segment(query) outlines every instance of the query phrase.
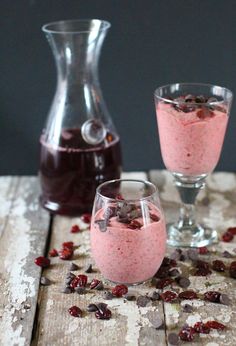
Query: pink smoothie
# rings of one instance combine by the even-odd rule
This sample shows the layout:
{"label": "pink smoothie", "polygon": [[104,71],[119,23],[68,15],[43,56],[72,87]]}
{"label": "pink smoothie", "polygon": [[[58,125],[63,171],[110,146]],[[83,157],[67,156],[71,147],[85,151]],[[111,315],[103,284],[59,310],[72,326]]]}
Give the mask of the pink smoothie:
{"label": "pink smoothie", "polygon": [[127,224],[118,222],[116,217],[110,218],[109,223],[105,232],[102,233],[95,221],[103,218],[104,210],[99,210],[92,220],[91,229],[91,242],[92,254],[97,266],[104,277],[114,282],[119,283],[133,284],[145,281],[151,278],[156,272],[160,266],[164,257],[166,248],[166,233],[165,222],[162,215],[156,207],[151,206],[152,212],[159,217],[159,221],[153,221],[147,216],[145,226],[141,217],[137,219],[143,226],[139,229],[130,229]]}
{"label": "pink smoothie", "polygon": [[[159,102],[156,111],[157,115],[160,143],[163,160],[167,169],[173,172],[191,176],[207,174],[213,171],[219,159],[225,134],[228,118],[224,108],[222,107],[223,110],[215,110],[211,111],[211,116],[198,117],[199,108],[191,112],[186,113],[176,110],[172,104]],[[201,110],[203,115],[204,110]]]}

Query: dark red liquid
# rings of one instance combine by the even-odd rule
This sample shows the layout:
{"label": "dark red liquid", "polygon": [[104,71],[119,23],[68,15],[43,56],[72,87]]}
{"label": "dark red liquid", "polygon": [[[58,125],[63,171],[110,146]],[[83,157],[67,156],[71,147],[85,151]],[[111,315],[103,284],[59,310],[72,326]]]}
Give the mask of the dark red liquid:
{"label": "dark red liquid", "polygon": [[103,143],[96,147],[87,144],[82,138],[80,129],[67,129],[62,131],[59,146],[55,148],[47,142],[43,134],[40,141],[41,145],[40,170],[39,172],[42,191],[41,200],[42,206],[54,213],[69,215],[78,215],[84,212],[91,212],[96,189],[99,184],[110,179],[116,179],[120,177],[121,169],[121,155],[119,138],[110,133],[108,133]]}

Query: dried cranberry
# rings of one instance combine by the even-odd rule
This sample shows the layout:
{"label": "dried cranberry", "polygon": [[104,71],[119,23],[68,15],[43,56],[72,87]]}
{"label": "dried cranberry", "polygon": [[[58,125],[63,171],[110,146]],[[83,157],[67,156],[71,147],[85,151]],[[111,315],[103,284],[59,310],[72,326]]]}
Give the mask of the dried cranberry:
{"label": "dried cranberry", "polygon": [[116,285],[112,290],[112,292],[113,296],[120,297],[126,294],[127,294],[128,290],[127,286],[123,285]]}
{"label": "dried cranberry", "polygon": [[163,301],[168,302],[172,302],[174,299],[175,301],[178,296],[175,292],[171,291],[165,291],[165,292],[161,294],[161,297]]}
{"label": "dried cranberry", "polygon": [[206,276],[211,274],[212,272],[208,269],[202,268],[200,268],[196,270],[194,274],[196,276]]}
{"label": "dried cranberry", "polygon": [[70,286],[70,287],[74,289],[79,286],[80,287],[85,287],[87,283],[87,279],[88,279],[86,275],[81,274],[77,276],[71,281]]}
{"label": "dried cranberry", "polygon": [[164,278],[168,277],[169,273],[169,269],[170,267],[161,266],[157,272],[156,271],[155,277],[158,278]]}
{"label": "dried cranberry", "polygon": [[143,226],[142,225],[139,221],[135,220],[133,220],[129,223],[128,228],[133,229],[139,229]]}
{"label": "dried cranberry", "polygon": [[216,260],[212,262],[212,269],[218,272],[224,272],[226,270],[226,266],[225,265],[221,260]]}
{"label": "dried cranberry", "polygon": [[172,259],[168,257],[164,257],[163,261],[162,262],[161,266],[168,266],[173,267],[177,266],[177,264],[176,260]]}
{"label": "dried cranberry", "polygon": [[84,223],[90,224],[91,220],[91,214],[87,213],[86,213],[82,215],[81,218]]}
{"label": "dried cranberry", "polygon": [[184,291],[180,293],[179,294],[179,298],[182,299],[197,299],[197,295],[196,292],[190,290],[188,291]]}
{"label": "dried cranberry", "polygon": [[90,284],[90,289],[94,289],[101,281],[97,279],[93,279]]}
{"label": "dried cranberry", "polygon": [[76,317],[82,317],[82,311],[79,307],[75,306],[73,306],[69,308],[68,311],[69,312],[71,316]]}
{"label": "dried cranberry", "polygon": [[34,263],[35,261],[35,264],[39,266],[44,268],[49,267],[50,263],[50,259],[49,259],[45,257],[42,256],[35,258]]}
{"label": "dried cranberry", "polygon": [[207,248],[208,247],[202,247],[198,248],[198,253],[202,255],[207,254],[209,252]]}
{"label": "dried cranberry", "polygon": [[117,194],[116,197],[117,200],[124,200],[123,196],[121,194]]}
{"label": "dried cranberry", "polygon": [[54,257],[58,256],[58,252],[55,248],[49,251],[49,255],[50,257]]}
{"label": "dried cranberry", "polygon": [[229,270],[229,273],[232,278],[236,278],[236,261],[232,261],[234,262],[231,262]]}
{"label": "dried cranberry", "polygon": [[73,255],[73,249],[68,248],[64,248],[58,252],[59,254],[59,258],[63,260],[67,260],[71,259],[71,258]]}
{"label": "dried cranberry", "polygon": [[236,235],[236,227],[231,227],[227,229],[227,232],[233,234],[231,235]]}
{"label": "dried cranberry", "polygon": [[207,321],[205,324],[206,327],[219,330],[223,330],[227,327],[225,325],[220,323],[216,321]]}
{"label": "dried cranberry", "polygon": [[233,240],[234,236],[233,234],[227,231],[228,232],[225,232],[222,236],[222,241],[227,242],[231,242]]}
{"label": "dried cranberry", "polygon": [[73,225],[71,228],[70,232],[73,233],[77,233],[81,231],[80,227],[77,225]]}
{"label": "dried cranberry", "polygon": [[195,264],[196,267],[202,269],[209,269],[209,263],[206,262],[201,260],[197,260]]}
{"label": "dried cranberry", "polygon": [[214,291],[208,291],[204,293],[204,299],[211,302],[220,302],[220,294],[221,296],[220,292]]}
{"label": "dried cranberry", "polygon": [[160,280],[159,280],[156,285],[156,288],[161,289],[162,289],[167,286],[168,286],[174,282],[175,281],[171,278],[164,278]]}
{"label": "dried cranberry", "polygon": [[195,333],[196,333],[194,328],[190,327],[186,326],[188,327],[183,327],[179,333],[179,336],[181,340],[186,341],[192,341],[194,337]]}
{"label": "dried cranberry", "polygon": [[206,119],[206,118],[214,116],[214,112],[211,111],[207,108],[202,108],[204,109],[200,109],[197,113],[197,117],[202,120]]}
{"label": "dried cranberry", "polygon": [[99,310],[95,312],[95,316],[97,319],[108,320],[111,318],[111,311],[109,309],[105,309],[102,311],[103,310]]}
{"label": "dried cranberry", "polygon": [[149,214],[152,221],[157,222],[160,220],[159,216],[155,214],[151,213]]}
{"label": "dried cranberry", "polygon": [[197,322],[196,324],[195,322],[194,329],[197,333],[209,334],[210,332],[210,328],[203,323],[204,322]]}
{"label": "dried cranberry", "polygon": [[67,242],[62,243],[62,249],[72,249],[72,251],[74,247],[74,243],[71,241]]}

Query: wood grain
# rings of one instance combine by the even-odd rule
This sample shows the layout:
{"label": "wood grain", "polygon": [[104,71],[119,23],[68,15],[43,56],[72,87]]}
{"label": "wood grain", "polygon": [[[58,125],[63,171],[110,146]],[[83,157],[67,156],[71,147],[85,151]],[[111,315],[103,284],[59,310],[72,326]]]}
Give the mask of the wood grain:
{"label": "wood grain", "polygon": [[37,301],[39,281],[41,269],[34,264],[34,258],[44,253],[44,249],[47,237],[49,226],[49,215],[39,207],[38,200],[39,191],[37,179],[34,177],[10,178],[12,177],[0,177],[0,189],[1,193],[0,198],[0,250],[1,254],[0,259],[0,345],[6,346],[17,345],[29,345],[31,338]]}
{"label": "wood grain", "polygon": [[[151,307],[147,307],[139,308],[135,301],[125,301],[121,298],[116,298],[107,301],[103,299],[104,292],[88,290],[87,294],[81,295],[74,293],[66,295],[60,292],[62,286],[69,268],[69,263],[54,257],[52,267],[45,270],[43,274],[54,283],[48,287],[41,287],[40,291],[39,302],[40,306],[37,327],[37,331],[33,343],[35,345],[114,345],[166,345],[164,328],[160,330],[154,329],[150,322],[150,312],[156,313],[164,319],[163,308],[162,302],[153,303]],[[89,231],[83,223],[80,218],[68,218],[58,216],[54,218],[50,248],[60,248],[62,242],[72,240],[79,246],[75,253],[75,257],[73,261],[81,268],[75,273],[83,273],[87,265],[93,262],[90,255]],[[106,302],[111,309],[112,313],[112,318],[108,321],[97,320],[93,313],[85,313],[87,305],[94,302]],[[148,284],[137,286],[129,290],[137,296],[147,293],[155,289]],[[78,305],[84,312],[84,317],[80,319],[71,317],[68,312],[68,308],[73,305]],[[97,269],[95,273],[87,274],[90,282],[92,278],[102,279],[106,289],[112,287],[111,283],[104,281]],[[146,179],[145,173],[134,173],[124,174],[122,178]],[[80,233],[76,234],[71,234],[70,229],[73,224],[77,224],[84,230]]]}

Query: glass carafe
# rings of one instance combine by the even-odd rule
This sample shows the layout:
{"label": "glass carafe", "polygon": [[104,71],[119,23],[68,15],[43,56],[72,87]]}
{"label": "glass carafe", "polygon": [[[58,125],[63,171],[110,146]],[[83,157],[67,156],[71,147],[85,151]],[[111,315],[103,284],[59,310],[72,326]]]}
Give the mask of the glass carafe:
{"label": "glass carafe", "polygon": [[42,205],[51,212],[60,214],[73,215],[91,211],[96,188],[101,183],[107,180],[120,178],[121,163],[120,140],[107,110],[100,87],[98,75],[98,61],[103,41],[110,26],[109,22],[97,20],[70,20],[51,23],[42,26],[51,47],[55,59],[57,70],[57,87],[45,127],[40,138],[41,151],[40,156],[40,166],[39,173],[42,191],[41,198]]}

